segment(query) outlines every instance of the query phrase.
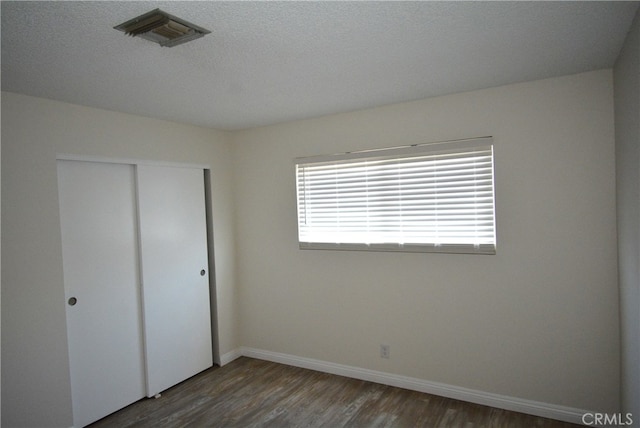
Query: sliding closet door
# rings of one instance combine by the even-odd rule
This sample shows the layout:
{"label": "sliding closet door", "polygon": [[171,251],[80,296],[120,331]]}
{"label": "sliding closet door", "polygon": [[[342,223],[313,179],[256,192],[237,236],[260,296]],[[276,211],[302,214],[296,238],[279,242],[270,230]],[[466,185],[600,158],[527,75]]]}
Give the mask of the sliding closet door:
{"label": "sliding closet door", "polygon": [[136,167],[138,186],[144,325],[146,349],[147,395],[152,396],[212,366],[212,356],[207,253],[207,238],[204,193],[204,171],[201,169],[140,165]]}
{"label": "sliding closet door", "polygon": [[74,420],[74,426],[82,427],[115,411],[145,396],[144,363],[137,241],[135,179],[133,166],[101,163],[70,161],[58,161],[59,192],[68,337]]}

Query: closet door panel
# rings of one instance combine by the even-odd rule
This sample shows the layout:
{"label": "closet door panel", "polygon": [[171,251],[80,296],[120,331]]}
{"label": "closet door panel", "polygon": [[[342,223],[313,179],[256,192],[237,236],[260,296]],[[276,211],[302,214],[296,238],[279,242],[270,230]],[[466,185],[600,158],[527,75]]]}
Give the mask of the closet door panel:
{"label": "closet door panel", "polygon": [[144,363],[138,260],[138,242],[136,218],[135,179],[133,166],[125,165],[72,161],[58,161],[59,200],[61,223],[65,293],[74,421],[76,427],[84,426],[113,412],[145,396]]}
{"label": "closet door panel", "polygon": [[202,169],[143,165],[138,165],[137,172],[144,324],[146,351],[147,395],[152,396],[212,366],[212,356],[205,205],[204,198],[204,173]]}

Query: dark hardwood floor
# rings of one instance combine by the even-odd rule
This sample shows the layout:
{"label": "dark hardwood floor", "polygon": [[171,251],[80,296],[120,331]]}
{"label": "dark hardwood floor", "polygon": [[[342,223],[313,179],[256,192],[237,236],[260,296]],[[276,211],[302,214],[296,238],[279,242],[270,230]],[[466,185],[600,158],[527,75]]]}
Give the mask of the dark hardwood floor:
{"label": "dark hardwood floor", "polygon": [[463,427],[467,428],[486,427],[576,427],[571,424],[436,396],[250,358],[242,357],[223,367],[214,367],[164,392],[160,399],[143,399],[91,425],[92,428],[109,427],[355,427]]}

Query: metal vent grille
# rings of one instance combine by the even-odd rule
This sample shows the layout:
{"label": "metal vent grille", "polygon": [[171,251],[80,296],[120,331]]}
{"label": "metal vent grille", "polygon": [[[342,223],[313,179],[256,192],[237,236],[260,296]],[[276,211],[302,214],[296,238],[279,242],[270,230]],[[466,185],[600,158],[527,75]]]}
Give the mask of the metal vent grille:
{"label": "metal vent grille", "polygon": [[202,37],[210,32],[210,31],[164,12],[158,8],[145,14],[139,16],[114,27],[114,29],[122,31],[131,36],[138,37],[157,43],[165,47],[171,47]]}

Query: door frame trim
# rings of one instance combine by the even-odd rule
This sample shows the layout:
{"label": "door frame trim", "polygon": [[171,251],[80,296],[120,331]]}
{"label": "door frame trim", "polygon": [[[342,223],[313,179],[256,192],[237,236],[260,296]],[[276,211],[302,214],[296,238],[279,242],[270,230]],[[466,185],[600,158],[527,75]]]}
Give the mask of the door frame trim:
{"label": "door frame trim", "polygon": [[206,164],[198,164],[163,161],[159,161],[131,158],[117,158],[87,155],[83,155],[64,153],[58,153],[56,156],[56,160],[83,161],[87,162],[110,163],[133,165],[141,165],[162,166],[169,167],[190,168],[208,170],[212,169]]}

